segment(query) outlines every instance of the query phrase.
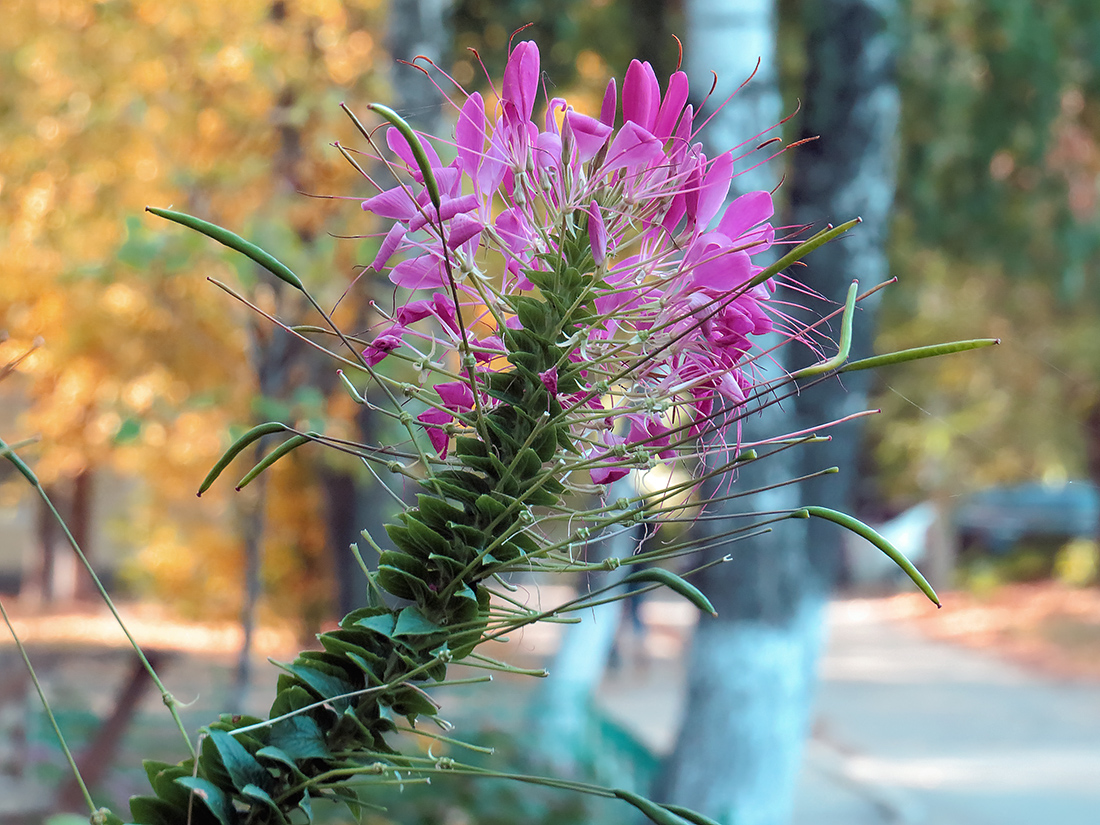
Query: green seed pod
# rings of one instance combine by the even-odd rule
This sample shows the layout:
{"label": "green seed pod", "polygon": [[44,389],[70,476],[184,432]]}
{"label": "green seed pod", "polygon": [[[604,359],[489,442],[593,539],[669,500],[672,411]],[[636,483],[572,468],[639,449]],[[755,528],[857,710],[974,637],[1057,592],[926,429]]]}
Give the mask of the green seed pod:
{"label": "green seed pod", "polygon": [[932,602],[941,607],[941,603],[935,591],[913,564],[898,550],[874,529],[860,521],[841,512],[818,506],[808,506],[794,512],[796,517],[801,517],[801,513],[831,521],[847,529],[872,543],[898,565]]}
{"label": "green seed pod", "polygon": [[262,472],[288,453],[300,446],[312,440],[319,434],[309,433],[305,435],[295,435],[274,449],[239,481],[235,488],[239,491]]}
{"label": "green seed pod", "polygon": [[290,428],[278,422],[269,422],[257,426],[251,429],[239,438],[222,456],[209,472],[200,486],[197,495],[201,497],[237,455],[253,442],[267,435],[286,431]]}
{"label": "green seed pod", "polygon": [[681,577],[665,569],[655,567],[633,572],[624,578],[624,583],[638,582],[643,583],[657,583],[667,587],[685,598],[701,610],[713,616],[717,616],[717,613],[705,595],[697,588]]}
{"label": "green seed pod", "polygon": [[424,184],[432,203],[438,212],[441,205],[441,199],[438,185],[422,144],[411,125],[390,108],[378,103],[368,104],[368,109],[376,112],[397,129],[405,139],[410,147],[424,180]]}
{"label": "green seed pod", "polygon": [[852,362],[844,366],[840,371],[843,372],[869,369],[965,351],[999,344],[1001,339],[994,339],[986,338],[957,341],[943,344],[918,347],[871,357]]}
{"label": "green seed pod", "polygon": [[843,366],[849,355],[852,337],[853,316],[858,289],[858,281],[853,281],[850,286],[847,295],[841,323],[841,332],[838,344],[838,352],[836,356],[792,373],[791,377],[795,379],[820,375],[838,369]]}
{"label": "green seed pod", "polygon": [[283,281],[304,292],[304,285],[295,273],[265,250],[228,230],[196,217],[179,212],[152,207],[146,207],[146,211],[158,216],[178,223],[201,233],[229,248],[242,253]]}

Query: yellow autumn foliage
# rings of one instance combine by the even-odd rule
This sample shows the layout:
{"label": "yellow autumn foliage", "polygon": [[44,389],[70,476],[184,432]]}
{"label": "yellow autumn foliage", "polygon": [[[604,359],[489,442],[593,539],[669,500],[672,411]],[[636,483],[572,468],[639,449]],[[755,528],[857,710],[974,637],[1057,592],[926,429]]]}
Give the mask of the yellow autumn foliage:
{"label": "yellow autumn foliage", "polygon": [[[381,82],[391,62],[380,46],[384,3],[374,0],[5,0],[0,35],[0,247],[3,251],[0,293],[0,363],[24,351],[38,337],[45,342],[21,367],[19,432],[41,434],[40,444],[24,452],[45,484],[61,484],[89,467],[139,479],[140,509],[121,527],[157,592],[213,615],[236,611],[241,593],[241,554],[228,478],[199,502],[193,496],[201,478],[230,441],[230,427],[251,422],[257,388],[252,352],[273,334],[206,278],[235,284],[246,294],[264,293],[292,318],[297,307],[213,244],[143,213],[146,204],[184,209],[268,243],[331,306],[354,278],[358,244],[331,242],[326,233],[361,234],[371,231],[356,203],[306,198],[298,192],[364,195],[356,174],[328,143],[359,141],[337,103],[361,104],[386,94]],[[325,573],[318,506],[282,476],[310,474],[301,462],[275,468],[268,522],[276,597],[291,614],[316,601]],[[287,415],[303,415],[286,399]]]}

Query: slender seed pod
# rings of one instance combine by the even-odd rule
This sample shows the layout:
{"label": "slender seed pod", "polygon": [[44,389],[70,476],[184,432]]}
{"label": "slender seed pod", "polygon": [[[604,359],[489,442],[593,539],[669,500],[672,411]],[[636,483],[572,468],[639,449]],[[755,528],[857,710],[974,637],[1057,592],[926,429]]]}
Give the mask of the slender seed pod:
{"label": "slender seed pod", "polygon": [[924,577],[908,558],[875,530],[861,521],[838,511],[818,506],[806,506],[792,514],[800,518],[803,511],[806,515],[828,520],[841,526],[872,543],[900,567],[931,601],[939,607],[943,606],[934,590]]}
{"label": "slender seed pod", "polygon": [[310,432],[304,435],[295,435],[277,447],[262,460],[255,465],[235,486],[238,491],[242,489],[262,472],[288,453],[300,446],[314,440],[319,434]]}
{"label": "slender seed pod", "polygon": [[233,443],[211,469],[200,486],[197,494],[200,498],[228,466],[237,455],[253,442],[265,436],[286,431],[290,428],[280,422],[268,422],[252,428]]}
{"label": "slender seed pod", "polygon": [[701,610],[713,616],[718,616],[712,604],[700,590],[675,573],[663,568],[654,567],[636,571],[631,573],[624,578],[624,583],[656,583],[664,586],[685,598]]}
{"label": "slender seed pod", "polygon": [[304,286],[299,277],[288,267],[262,248],[227,229],[199,218],[180,212],[147,206],[145,210],[157,216],[175,222],[199,232],[229,248],[242,253],[283,281],[304,292]]}
{"label": "slender seed pod", "polygon": [[924,346],[907,349],[854,361],[842,367],[840,371],[844,372],[870,369],[966,351],[1000,344],[1000,338],[986,338],[965,340],[935,345]]}
{"label": "slender seed pod", "polygon": [[656,825],[688,825],[691,821],[666,807],[645,798],[632,792],[621,789],[612,789],[615,796],[635,807],[640,811]]}
{"label": "slender seed pod", "polygon": [[838,344],[838,352],[836,356],[792,373],[790,377],[797,379],[824,374],[842,367],[848,357],[851,348],[853,318],[855,303],[858,292],[858,281],[853,281],[849,288],[842,317],[840,338]]}

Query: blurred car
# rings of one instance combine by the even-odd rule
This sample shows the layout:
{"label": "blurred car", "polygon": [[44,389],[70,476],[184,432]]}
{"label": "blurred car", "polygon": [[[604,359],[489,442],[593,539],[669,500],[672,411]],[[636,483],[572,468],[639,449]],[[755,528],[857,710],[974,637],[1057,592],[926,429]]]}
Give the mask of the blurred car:
{"label": "blurred car", "polygon": [[1030,482],[1009,486],[987,488],[965,497],[953,510],[952,522],[963,547],[980,547],[996,555],[1004,555],[1024,539],[1053,539],[1094,538],[1100,528],[1100,491],[1089,481],[1069,481],[1058,485]]}

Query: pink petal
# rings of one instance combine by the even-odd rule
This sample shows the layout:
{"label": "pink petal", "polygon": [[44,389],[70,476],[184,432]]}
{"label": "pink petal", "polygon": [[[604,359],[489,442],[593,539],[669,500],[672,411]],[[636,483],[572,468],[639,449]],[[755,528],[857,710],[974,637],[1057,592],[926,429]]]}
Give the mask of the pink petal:
{"label": "pink petal", "polygon": [[381,244],[378,252],[371,266],[374,271],[380,273],[398,247],[405,236],[406,232],[403,226],[399,223],[395,223],[388,232]]}
{"label": "pink petal", "polygon": [[411,289],[438,287],[442,287],[444,283],[444,274],[441,261],[435,254],[429,253],[410,260],[403,261],[390,271],[389,278],[395,285]]}
{"label": "pink petal", "polygon": [[459,214],[450,222],[450,230],[447,236],[447,244],[449,248],[455,249],[470,239],[480,234],[483,230],[483,224],[478,220],[466,214]]}
{"label": "pink petal", "polygon": [[455,305],[451,298],[443,293],[437,292],[433,294],[432,303],[435,316],[456,335],[459,333],[459,329]]}
{"label": "pink petal", "polygon": [[670,78],[667,91],[662,102],[652,130],[657,138],[664,140],[671,136],[677,124],[677,120],[683,110],[688,98],[689,90],[688,76],[683,72],[678,70]]}
{"label": "pink petal", "polygon": [[399,309],[395,315],[395,319],[399,325],[407,326],[433,314],[432,304],[426,300],[421,300],[407,304]]}
{"label": "pink petal", "polygon": [[454,418],[444,411],[435,408],[431,408],[417,416],[417,420],[421,423],[425,430],[433,447],[441,458],[446,458],[449,442],[448,436],[438,425],[446,424],[452,422]]}
{"label": "pink petal", "polygon": [[623,112],[624,120],[633,122],[650,132],[657,114],[660,95],[659,85],[652,68],[649,63],[642,63],[637,60],[632,60],[625,75],[623,87]]}
{"label": "pink petal", "polygon": [[[387,130],[386,137],[387,145],[406,165],[418,181],[423,182],[423,178],[411,147],[405,137],[395,127],[391,127]],[[435,168],[443,165],[433,147],[427,141],[419,140],[429,162],[430,167]]]}
{"label": "pink petal", "polygon": [[401,186],[396,186],[362,202],[362,208],[380,217],[408,222],[418,213],[417,206],[407,190]]}
{"label": "pink petal", "polygon": [[556,397],[558,389],[557,369],[555,365],[548,370],[538,374],[539,379],[551,395]]}
{"label": "pink petal", "polygon": [[468,383],[463,381],[456,381],[433,385],[444,405],[453,410],[461,412],[471,410],[473,406],[473,393]]}
{"label": "pink petal", "polygon": [[534,41],[523,41],[513,49],[505,69],[502,90],[502,100],[514,103],[524,120],[531,120],[538,84],[540,61],[538,49]]}
{"label": "pink petal", "polygon": [[609,172],[621,168],[633,170],[639,167],[649,167],[665,159],[662,143],[655,138],[644,128],[633,122],[627,122],[619,131],[612,142],[607,159],[602,171]]}
{"label": "pink petal", "polygon": [[606,228],[599,205],[594,199],[586,210],[589,217],[588,224],[588,234],[595,265],[600,268],[607,260],[607,233]]}
{"label": "pink petal", "polygon": [[595,119],[572,110],[568,110],[565,115],[565,121],[573,136],[577,151],[577,158],[580,163],[585,163],[593,158],[606,143],[613,130],[611,127]]}
{"label": "pink petal", "polygon": [[481,164],[485,146],[486,134],[486,118],[483,99],[480,94],[475,92],[468,98],[461,111],[456,126],[457,155],[461,168],[473,180],[477,180],[477,171]]}
{"label": "pink petal", "polygon": [[698,226],[706,228],[717,213],[726,199],[732,178],[733,168],[733,159],[731,153],[727,152],[715,159],[710,165],[704,176],[702,185],[699,192],[697,211],[695,219]]}
{"label": "pink petal", "polygon": [[367,347],[362,353],[368,365],[374,366],[381,362],[390,352],[402,346],[403,342],[401,336],[405,331],[401,326],[395,326],[378,335]]}
{"label": "pink petal", "polygon": [[770,219],[774,213],[774,208],[772,198],[769,192],[763,191],[747,193],[739,197],[728,206],[717,228],[718,231],[735,241],[754,227]]}
{"label": "pink petal", "polygon": [[617,93],[616,80],[612,76],[607,85],[601,107],[600,122],[609,127],[614,127],[617,111]]}

